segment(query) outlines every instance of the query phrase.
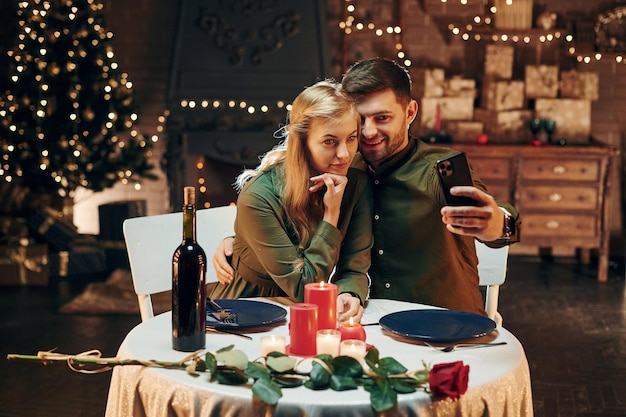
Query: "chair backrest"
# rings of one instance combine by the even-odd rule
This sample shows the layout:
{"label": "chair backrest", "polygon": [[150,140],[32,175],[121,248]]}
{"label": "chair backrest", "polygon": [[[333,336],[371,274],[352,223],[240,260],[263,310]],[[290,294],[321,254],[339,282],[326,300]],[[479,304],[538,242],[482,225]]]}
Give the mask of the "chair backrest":
{"label": "chair backrest", "polygon": [[[173,253],[182,240],[183,227],[182,222],[182,212],[131,218],[124,221],[123,230],[135,292],[138,298],[142,322],[154,316],[150,294],[171,290],[172,277],[171,273]],[[196,235],[198,243],[204,250],[207,256],[207,282],[217,281],[214,269],[211,264],[211,259],[218,245],[224,237],[234,235],[234,221],[236,213],[236,206],[224,206],[197,210],[196,217]]]}
{"label": "chair backrest", "polygon": [[478,263],[479,284],[486,287],[485,304],[485,309],[489,317],[495,321],[498,325],[502,325],[502,317],[498,311],[499,287],[505,282],[507,270],[508,260],[509,246],[505,246],[500,248],[491,248],[480,242],[475,240]]}
{"label": "chair backrest", "polygon": [[[171,289],[171,264],[173,252],[182,240],[182,212],[131,218],[124,221],[123,230],[135,292],[138,298],[142,321],[144,321],[154,316],[150,295],[166,291]],[[499,286],[504,283],[506,277],[509,246],[493,249],[476,240],[476,253],[479,261],[478,268],[480,285],[486,287],[485,309],[489,317],[501,325],[502,318],[498,311]],[[224,206],[197,210],[196,225],[197,239],[207,255],[207,282],[218,281],[210,261],[217,247],[223,238],[234,234],[234,221],[236,214],[236,206]]]}

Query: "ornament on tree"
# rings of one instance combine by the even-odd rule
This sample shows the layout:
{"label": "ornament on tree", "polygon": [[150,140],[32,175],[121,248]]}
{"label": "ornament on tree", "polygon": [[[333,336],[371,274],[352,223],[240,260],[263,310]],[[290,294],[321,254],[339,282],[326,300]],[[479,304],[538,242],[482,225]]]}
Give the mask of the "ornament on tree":
{"label": "ornament on tree", "polygon": [[83,112],[82,116],[83,120],[90,122],[94,120],[95,115],[92,109],[88,107],[83,111]]}

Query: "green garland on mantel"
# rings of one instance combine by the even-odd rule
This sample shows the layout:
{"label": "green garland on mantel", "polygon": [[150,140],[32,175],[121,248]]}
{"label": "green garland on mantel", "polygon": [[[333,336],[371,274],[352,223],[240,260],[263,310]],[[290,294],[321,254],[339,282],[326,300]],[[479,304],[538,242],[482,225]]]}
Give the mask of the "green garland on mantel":
{"label": "green garland on mantel", "polygon": [[365,368],[354,358],[347,356],[333,357],[325,353],[312,358],[312,366],[309,372],[298,371],[298,366],[303,360],[277,352],[270,352],[267,357],[251,362],[243,351],[234,349],[233,344],[213,352],[204,350],[194,352],[177,362],[168,362],[153,360],[102,358],[100,351],[94,350],[75,355],[70,355],[53,352],[40,352],[35,356],[31,355],[9,354],[7,360],[36,361],[46,365],[55,362],[66,362],[72,370],[84,373],[97,373],[111,370],[114,366],[133,365],[170,369],[183,369],[192,376],[197,376],[201,373],[208,373],[210,377],[209,381],[229,385],[242,385],[254,380],[251,388],[253,395],[269,405],[276,405],[282,396],[282,389],[303,386],[313,390],[331,389],[337,391],[352,390],[361,386],[370,393],[370,401],[373,409],[377,412],[389,410],[397,404],[397,394],[412,393],[419,388],[430,394],[428,385],[430,369],[425,363],[423,369],[409,372],[401,363],[390,357],[380,358],[378,350],[372,346],[365,356]]}

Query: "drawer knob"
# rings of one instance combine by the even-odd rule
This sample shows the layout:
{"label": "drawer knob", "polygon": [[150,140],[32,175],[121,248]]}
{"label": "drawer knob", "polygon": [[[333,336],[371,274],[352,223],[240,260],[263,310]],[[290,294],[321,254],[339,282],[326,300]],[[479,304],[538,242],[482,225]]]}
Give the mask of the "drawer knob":
{"label": "drawer knob", "polygon": [[566,168],[565,167],[561,165],[557,165],[552,168],[552,172],[557,175],[561,175],[565,173],[566,172]]}
{"label": "drawer knob", "polygon": [[549,198],[550,202],[556,203],[561,201],[562,199],[562,195],[558,193],[553,193],[549,195]]}
{"label": "drawer knob", "polygon": [[550,229],[554,230],[559,228],[559,222],[555,220],[551,220],[547,222],[546,225],[547,228]]}

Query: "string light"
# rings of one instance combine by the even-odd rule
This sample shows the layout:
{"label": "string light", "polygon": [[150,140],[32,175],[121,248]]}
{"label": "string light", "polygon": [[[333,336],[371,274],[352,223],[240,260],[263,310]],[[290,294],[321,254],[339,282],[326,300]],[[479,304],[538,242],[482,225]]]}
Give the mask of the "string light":
{"label": "string light", "polygon": [[357,21],[356,13],[366,17],[367,13],[357,13],[357,6],[351,1],[347,0],[346,11],[346,20],[339,22],[339,28],[348,36],[354,33],[354,31],[359,31],[358,32],[367,30],[373,33],[376,37],[381,37],[385,35],[390,35],[394,37],[396,53],[397,58],[400,59],[405,67],[410,67],[412,62],[404,50],[402,39],[402,29],[399,24],[393,25],[380,26],[373,22],[365,22]]}
{"label": "string light", "polygon": [[622,54],[618,54],[612,53],[605,54],[597,52],[588,54],[575,54],[570,52],[571,55],[575,56],[578,63],[585,64],[589,64],[594,62],[614,60],[618,64],[622,63],[626,64],[626,60],[625,57],[626,53]]}
{"label": "string light", "polygon": [[[285,110],[285,101],[279,100],[272,104],[264,103],[256,105],[251,104],[246,100],[224,99],[201,99],[199,106],[204,109],[211,107],[214,109],[224,108],[228,107],[229,109],[238,110],[250,114],[254,114],[259,110],[263,113],[268,113],[274,110]],[[181,99],[178,106],[182,109],[188,109],[192,110],[198,108],[198,100],[190,99]]]}
{"label": "string light", "polygon": [[[626,64],[626,51],[623,53],[612,53],[590,52],[586,54],[581,54],[577,53],[576,49],[573,43],[568,49],[568,53],[572,56],[575,57],[576,61],[581,64],[589,64],[593,62],[597,62],[605,60],[613,60],[618,64],[622,63]],[[573,42],[573,35],[569,41],[569,42]]]}
{"label": "string light", "polygon": [[[548,44],[552,42],[557,42],[566,41],[568,53],[576,59],[578,63],[587,64],[604,60],[615,60],[616,63],[626,63],[626,52],[622,53],[618,53],[604,54],[595,52],[586,54],[580,54],[576,52],[575,41],[574,36],[561,29],[552,29],[548,30],[540,29],[522,29],[518,30],[512,29],[506,30],[493,28],[492,24],[497,13],[496,6],[491,6],[488,11],[493,15],[482,17],[477,15],[473,18],[473,22],[464,26],[456,25],[452,23],[448,25],[449,31],[454,35],[465,41],[487,41],[516,44]],[[507,0],[507,5],[511,5],[513,1]],[[461,4],[467,5],[467,1],[461,1]],[[447,0],[441,0],[441,3],[447,3]]]}
{"label": "string light", "polygon": [[[519,44],[530,44],[535,42],[544,43],[549,43],[555,41],[559,41],[563,38],[569,43],[573,42],[573,36],[570,34],[566,36],[563,30],[556,29],[552,30],[534,29],[510,29],[506,30],[493,28],[492,24],[494,20],[492,16],[484,16],[475,15],[471,23],[464,25],[457,25],[453,23],[448,25],[448,30],[454,35],[459,37],[465,41],[488,41]],[[497,11],[495,7],[491,7],[489,10],[492,15],[496,15]]]}

